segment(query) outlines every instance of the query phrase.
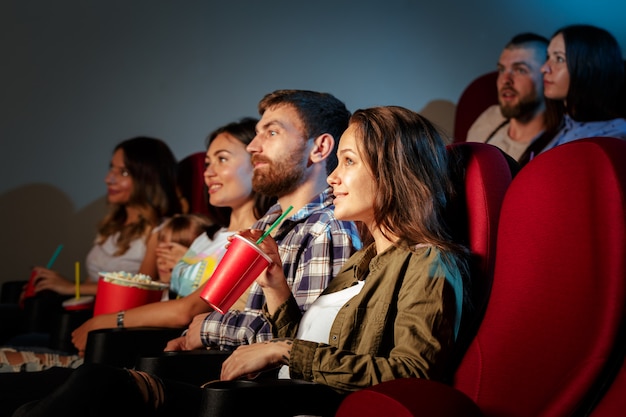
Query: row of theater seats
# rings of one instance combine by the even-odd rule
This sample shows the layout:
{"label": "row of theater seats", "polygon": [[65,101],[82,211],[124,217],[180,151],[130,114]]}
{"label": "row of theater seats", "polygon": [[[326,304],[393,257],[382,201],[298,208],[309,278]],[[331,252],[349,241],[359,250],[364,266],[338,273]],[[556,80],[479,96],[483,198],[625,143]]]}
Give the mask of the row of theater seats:
{"label": "row of theater seats", "polygon": [[[620,415],[626,407],[626,369],[624,365],[626,299],[626,141],[609,138],[591,138],[564,144],[539,156],[517,173],[514,163],[493,146],[480,143],[456,143],[448,148],[467,170],[459,185],[464,202],[457,207],[455,227],[457,238],[465,240],[474,256],[474,296],[476,312],[461,339],[452,380],[447,384],[417,379],[404,379],[385,382],[340,398],[324,385],[291,381],[239,381],[214,383],[205,387],[204,416],[255,415],[290,416],[304,414],[342,417],[357,416],[551,416],[591,415],[597,417]],[[171,353],[148,356],[130,355],[123,338],[131,329],[92,331],[87,347],[87,360],[137,367],[160,375],[196,383],[216,378],[224,355],[215,352]],[[103,341],[112,335],[117,337],[116,347]],[[123,362],[111,352],[123,351]]]}

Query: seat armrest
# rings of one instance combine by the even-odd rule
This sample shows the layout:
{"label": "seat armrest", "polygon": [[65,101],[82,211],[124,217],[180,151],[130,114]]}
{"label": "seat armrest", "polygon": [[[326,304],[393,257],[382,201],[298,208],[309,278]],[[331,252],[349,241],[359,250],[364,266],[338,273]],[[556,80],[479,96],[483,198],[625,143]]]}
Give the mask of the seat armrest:
{"label": "seat armrest", "polygon": [[8,304],[0,303],[0,345],[4,345],[14,337],[24,332],[23,331],[24,311],[16,304]]}
{"label": "seat armrest", "polygon": [[344,396],[338,393],[326,385],[298,380],[269,379],[257,382],[249,380],[217,381],[206,385],[203,390],[200,415],[208,417],[240,416],[247,415],[258,417],[266,416],[279,417],[291,417],[297,415],[310,415],[326,417],[333,417]]}
{"label": "seat armrest", "polygon": [[28,280],[16,280],[12,281],[6,281],[2,283],[0,291],[0,304],[16,304],[19,302],[19,298],[24,287],[27,284]]}
{"label": "seat armrest", "polygon": [[[265,372],[259,378],[252,380],[219,381],[222,364],[231,352],[212,350],[195,350],[193,351],[168,352],[152,357],[142,357],[137,360],[135,369],[155,375],[161,378],[184,382],[199,386],[205,384],[202,395],[201,415],[213,417],[224,416],[254,415],[258,417],[266,415],[275,417],[300,415],[333,416],[343,397],[335,391],[325,385],[297,380],[276,380],[277,370]],[[279,398],[279,401],[268,402],[268,398]]]}
{"label": "seat armrest", "polygon": [[485,417],[478,407],[469,397],[452,387],[442,383],[430,380],[414,378],[404,378],[386,382],[349,394],[340,405],[335,417],[351,417],[357,415],[361,417],[377,416],[398,417],[420,416],[439,417]]}
{"label": "seat armrest", "polygon": [[159,376],[164,379],[168,379],[185,382],[199,386],[210,381],[219,380],[221,371],[222,364],[230,354],[230,352],[216,350],[194,350],[190,351],[184,351],[162,352],[159,354],[151,356],[143,356],[137,359],[135,369]]}
{"label": "seat armrest", "polygon": [[93,309],[85,309],[87,310],[65,311],[59,311],[53,319],[49,338],[49,347],[54,350],[66,352],[70,354],[74,354],[78,352],[72,342],[72,332],[90,318],[93,317]]}
{"label": "seat armrest", "polygon": [[107,364],[112,366],[132,368],[140,356],[156,356],[162,352],[168,341],[180,336],[185,329],[179,328],[147,327],[131,327],[127,328],[98,329],[89,332],[85,351],[85,362]]}

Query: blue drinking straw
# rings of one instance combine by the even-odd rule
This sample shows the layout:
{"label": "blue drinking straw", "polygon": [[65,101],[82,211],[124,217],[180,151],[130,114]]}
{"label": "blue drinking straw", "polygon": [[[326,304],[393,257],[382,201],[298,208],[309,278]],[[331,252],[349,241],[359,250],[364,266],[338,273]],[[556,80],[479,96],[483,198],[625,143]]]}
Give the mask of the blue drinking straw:
{"label": "blue drinking straw", "polygon": [[63,247],[63,246],[61,243],[57,248],[48,262],[46,266],[47,269],[51,269],[56,259],[61,251]]}

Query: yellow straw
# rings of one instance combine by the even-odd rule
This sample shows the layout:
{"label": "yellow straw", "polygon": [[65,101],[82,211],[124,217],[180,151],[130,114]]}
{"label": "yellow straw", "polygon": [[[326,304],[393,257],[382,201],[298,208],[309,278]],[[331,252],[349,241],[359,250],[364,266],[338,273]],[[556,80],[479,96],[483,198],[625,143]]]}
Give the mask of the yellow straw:
{"label": "yellow straw", "polygon": [[77,261],[75,264],[75,298],[78,299],[80,298],[80,263]]}

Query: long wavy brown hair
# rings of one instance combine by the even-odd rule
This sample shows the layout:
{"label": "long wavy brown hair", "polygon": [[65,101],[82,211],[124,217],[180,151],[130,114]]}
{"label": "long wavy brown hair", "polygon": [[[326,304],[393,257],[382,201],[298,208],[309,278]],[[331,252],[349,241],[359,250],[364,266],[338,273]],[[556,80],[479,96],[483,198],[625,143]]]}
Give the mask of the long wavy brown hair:
{"label": "long wavy brown hair", "polygon": [[384,106],[354,111],[349,124],[356,127],[358,136],[362,138],[359,151],[377,182],[377,191],[374,203],[374,215],[376,224],[384,233],[393,235],[410,246],[422,243],[434,245],[446,252],[466,253],[465,248],[453,241],[446,221],[447,205],[455,192],[451,177],[451,169],[444,138],[437,128],[428,120],[415,112],[399,106]]}
{"label": "long wavy brown hair", "polygon": [[[164,218],[169,217],[181,212],[181,204],[177,192],[177,161],[171,150],[165,142],[159,139],[148,137],[136,137],[120,142],[113,151],[122,150],[124,155],[124,164],[133,182],[133,190],[129,201],[125,204],[111,204],[109,211],[99,225],[97,243],[101,244],[109,237],[118,233],[116,256],[123,255],[129,248],[132,241],[138,238],[147,238],[152,229],[162,222]],[[131,206],[139,211],[138,221],[127,224],[127,206]]]}

